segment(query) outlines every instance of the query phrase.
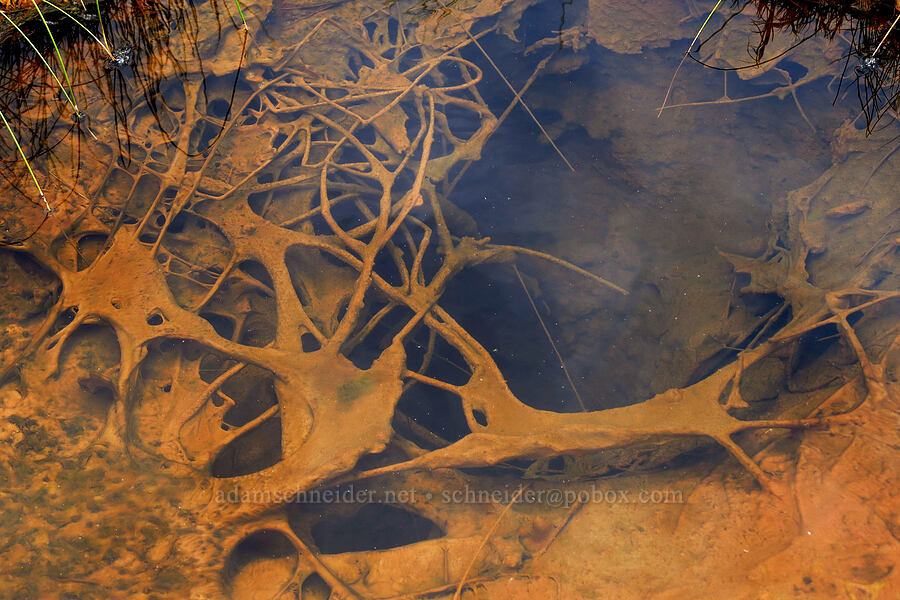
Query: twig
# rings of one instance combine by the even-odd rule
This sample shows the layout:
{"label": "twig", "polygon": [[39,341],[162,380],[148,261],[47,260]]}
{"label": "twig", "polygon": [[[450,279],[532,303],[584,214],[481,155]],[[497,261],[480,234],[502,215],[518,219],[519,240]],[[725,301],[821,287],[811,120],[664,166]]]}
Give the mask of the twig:
{"label": "twig", "polygon": [[611,288],[624,295],[630,295],[627,290],[605,279],[571,263],[548,254],[522,247],[507,245],[490,244],[489,248],[499,250],[505,250],[520,254],[532,256],[551,262],[590,278]]}
{"label": "twig", "polygon": [[[514,87],[478,41],[470,32],[466,26],[458,16],[454,13],[464,32],[485,57],[507,86],[513,93],[516,97],[518,101],[537,125],[547,140],[572,172],[577,171],[566,157],[540,122],[522,98],[518,91]],[[449,12],[453,12],[441,0],[437,0],[442,7]]]}
{"label": "twig", "polygon": [[533,560],[539,557],[545,553],[568,525],[574,517],[581,509],[584,505],[584,501],[580,498],[581,494],[579,494],[579,498],[566,515],[563,521],[544,546],[531,557]]}
{"label": "twig", "polygon": [[566,378],[583,412],[587,411],[586,406],[571,376],[563,358],[556,345],[543,319],[540,314],[528,289],[516,265],[513,263],[513,269],[521,285],[539,322],[557,357],[564,372]]}
{"label": "twig", "polygon": [[292,543],[298,551],[298,559],[304,559],[311,564],[321,578],[331,587],[333,591],[345,597],[357,600],[361,600],[360,596],[346,584],[338,578],[294,532],[290,527],[281,527],[277,529],[284,534]]}
{"label": "twig", "polygon": [[462,590],[467,580],[469,574],[474,567],[484,548],[498,527],[501,521],[521,495],[527,486],[524,485],[519,488],[514,496],[497,517],[493,524],[482,540],[478,548],[473,555],[469,564],[462,576],[454,594],[453,600],[460,600]]}
{"label": "twig", "polygon": [[718,9],[722,2],[722,0],[717,0],[717,2],[698,31],[691,43],[688,49],[684,54],[680,62],[673,75],[665,95],[662,105],[659,110],[657,117],[659,118],[665,108],[676,78],[679,71],[690,54],[692,52],[693,46],[696,43],[702,32],[714,14]]}

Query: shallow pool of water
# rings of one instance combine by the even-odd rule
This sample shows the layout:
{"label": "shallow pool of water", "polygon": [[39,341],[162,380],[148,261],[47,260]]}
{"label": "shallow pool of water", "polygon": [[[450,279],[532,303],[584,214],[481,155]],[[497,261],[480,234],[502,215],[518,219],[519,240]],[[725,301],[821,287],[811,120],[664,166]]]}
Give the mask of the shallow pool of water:
{"label": "shallow pool of water", "polygon": [[900,213],[896,197],[897,136],[892,114],[871,134],[842,61],[849,40],[814,37],[795,47],[788,32],[775,36],[761,65],[746,51],[759,41],[752,13],[713,16],[702,46],[678,67],[710,8],[669,0],[642,5],[597,1],[217,3],[128,6],[96,16],[74,14],[97,38],[53,12],[65,77],[39,29],[29,29],[48,64],[19,41],[8,47],[2,108],[27,160],[5,137],[0,260],[0,445],[0,516],[7,567],[0,571],[0,596],[28,598],[505,598],[890,597],[897,591],[896,438]]}

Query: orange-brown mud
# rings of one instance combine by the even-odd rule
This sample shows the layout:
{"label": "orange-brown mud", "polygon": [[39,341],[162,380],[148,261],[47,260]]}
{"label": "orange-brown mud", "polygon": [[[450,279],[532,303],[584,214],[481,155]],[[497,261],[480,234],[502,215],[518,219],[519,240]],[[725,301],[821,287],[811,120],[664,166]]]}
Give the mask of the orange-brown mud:
{"label": "orange-brown mud", "polygon": [[[488,51],[525,37],[525,11],[542,3],[453,1],[431,14],[416,3],[374,8],[367,2],[246,3],[247,30],[231,5],[206,5],[181,22],[188,34],[133,42],[134,61],[110,66],[94,46],[75,75],[80,107],[90,118],[77,122],[41,83],[13,102],[26,146],[44,144],[33,160],[53,212],[44,215],[23,165],[8,148],[0,228],[0,328],[1,598],[486,598],[891,598],[900,595],[897,428],[900,296],[896,124],[870,138],[851,120],[858,106],[804,109],[805,90],[840,76],[840,66],[821,60],[842,50],[818,39],[789,56],[803,71],[781,62],[742,73],[757,96],[685,73],[660,120],[655,117],[677,54],[653,52],[691,34],[692,26],[651,27],[627,8],[593,1],[569,14],[563,31],[519,49],[530,68],[513,82],[575,167],[572,175],[510,94],[498,95]],[[526,162],[518,202],[506,205],[495,240],[478,233],[490,190],[478,165],[503,154],[497,142],[514,122],[525,123],[538,167]],[[490,285],[518,290],[525,314],[472,286],[471,273],[503,273]],[[653,22],[679,24],[688,8],[675,0],[653,4]],[[533,369],[532,349],[551,344],[558,337],[559,362]],[[709,60],[735,61],[741,44],[723,35]],[[586,72],[563,97],[540,80]],[[774,111],[793,115],[780,132],[763,127]],[[519,329],[531,341],[499,349]],[[646,53],[648,64],[624,62],[633,53]]]}

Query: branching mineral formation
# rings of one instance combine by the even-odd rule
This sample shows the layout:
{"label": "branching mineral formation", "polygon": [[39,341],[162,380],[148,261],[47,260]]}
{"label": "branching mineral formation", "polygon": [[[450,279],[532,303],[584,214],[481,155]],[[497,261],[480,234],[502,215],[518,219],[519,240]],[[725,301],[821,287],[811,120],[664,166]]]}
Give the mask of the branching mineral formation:
{"label": "branching mineral formation", "polygon": [[[865,266],[890,257],[876,248],[856,277],[826,289],[811,282],[805,266],[811,249],[810,203],[828,178],[794,193],[768,253],[757,259],[727,255],[737,271],[751,275],[750,291],[779,294],[792,309],[792,319],[780,331],[694,385],[666,391],[638,404],[604,411],[564,414],[530,408],[515,397],[488,351],[440,305],[445,286],[462,270],[480,263],[515,261],[518,249],[456,232],[463,215],[446,197],[463,165],[478,158],[499,120],[480,95],[481,67],[462,56],[475,38],[462,33],[470,23],[452,10],[438,25],[358,28],[335,16],[299,19],[300,42],[269,57],[249,50],[244,83],[233,91],[227,77],[194,73],[164,81],[165,103],[136,106],[129,116],[133,142],[88,159],[107,166],[103,177],[83,178],[69,206],[26,241],[8,248],[3,260],[32,276],[35,302],[46,308],[2,355],[4,433],[13,443],[4,446],[5,481],[25,494],[4,499],[6,515],[20,510],[21,529],[61,527],[51,539],[34,537],[9,555],[20,576],[30,570],[44,598],[113,584],[121,597],[221,597],[240,571],[248,539],[283,545],[295,560],[285,586],[313,586],[313,577],[342,597],[385,597],[452,588],[465,574],[482,533],[454,525],[444,509],[419,498],[406,507],[440,526],[444,568],[436,569],[423,554],[420,579],[378,574],[376,553],[360,553],[354,563],[316,555],[300,527],[291,527],[291,498],[324,485],[368,481],[413,482],[435,494],[464,468],[618,451],[648,452],[682,438],[710,438],[720,444],[772,495],[784,494],[784,483],[761,467],[733,438],[746,430],[807,428],[823,423],[822,414],[747,421],[732,414],[745,406],[739,384],[744,372],[817,328],[834,324],[856,355],[869,403],[885,401],[884,363],[900,342],[895,336],[880,363],[870,358],[854,329],[855,316],[895,301],[900,292],[876,290]],[[404,419],[397,402],[413,385],[436,389],[458,398],[470,433],[453,442]],[[465,380],[445,381],[431,370],[437,346],[452,348],[470,373]],[[495,551],[468,576],[517,567],[523,550]],[[167,137],[148,134],[159,125]]]}

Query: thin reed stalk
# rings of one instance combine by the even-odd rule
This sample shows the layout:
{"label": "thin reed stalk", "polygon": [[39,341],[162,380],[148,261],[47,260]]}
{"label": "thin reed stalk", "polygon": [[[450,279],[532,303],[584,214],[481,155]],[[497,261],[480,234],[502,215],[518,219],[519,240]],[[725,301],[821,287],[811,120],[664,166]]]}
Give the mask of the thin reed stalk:
{"label": "thin reed stalk", "polygon": [[20,155],[24,162],[34,184],[39,194],[39,198],[42,202],[45,215],[51,214],[52,210],[47,201],[42,188],[30,163],[11,126],[1,109],[0,116]]}
{"label": "thin reed stalk", "polygon": [[74,16],[59,6],[48,0],[43,0],[44,3],[55,9],[70,19],[79,27],[89,35],[93,40],[99,44],[108,55],[110,59],[114,60],[115,58],[108,43],[101,21],[101,34],[105,40],[100,40],[93,32]]}
{"label": "thin reed stalk", "polygon": [[79,109],[73,98],[69,93],[48,62],[40,52],[32,41],[10,17],[4,11],[0,11],[0,15],[2,15],[22,37],[35,53],[44,65],[53,78],[59,86],[68,103],[72,106],[76,114],[80,114]]}
{"label": "thin reed stalk", "polygon": [[109,54],[111,58],[113,58],[108,40],[105,33],[105,29],[100,8],[99,0],[96,0],[95,2],[101,35],[102,35],[105,43],[104,46]]}
{"label": "thin reed stalk", "polygon": [[244,30],[248,28],[239,0],[235,0],[235,4],[242,21]]}
{"label": "thin reed stalk", "polygon": [[38,5],[36,0],[32,0],[33,5],[45,27],[54,49],[69,90],[69,96],[73,101],[73,105],[75,108],[76,116],[80,116],[80,112],[74,100],[74,91],[64,62],[62,56],[51,29]]}

